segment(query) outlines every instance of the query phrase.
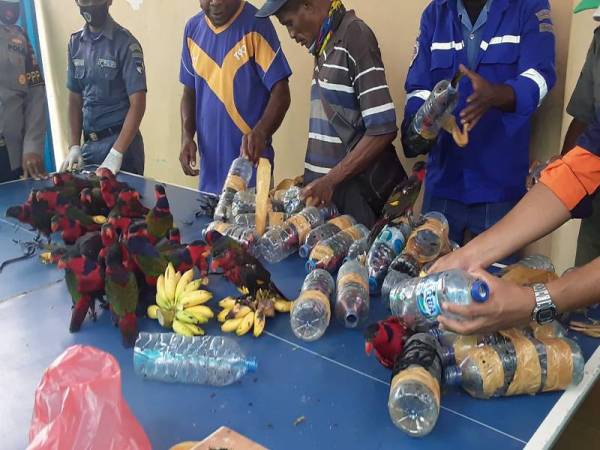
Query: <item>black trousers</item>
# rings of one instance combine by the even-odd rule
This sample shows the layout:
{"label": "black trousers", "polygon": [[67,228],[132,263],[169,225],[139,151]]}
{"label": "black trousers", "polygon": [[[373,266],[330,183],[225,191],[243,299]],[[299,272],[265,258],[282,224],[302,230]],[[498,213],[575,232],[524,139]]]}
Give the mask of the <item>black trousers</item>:
{"label": "black trousers", "polygon": [[381,212],[383,205],[373,205],[369,203],[365,194],[365,188],[362,182],[355,178],[339,185],[336,189],[333,196],[333,202],[338,208],[341,214],[348,214],[355,218],[357,222],[362,224],[371,229]]}
{"label": "black trousers", "polygon": [[0,149],[0,183],[16,180],[22,175],[22,169],[20,168],[13,170],[11,167],[10,160],[7,147],[3,145]]}

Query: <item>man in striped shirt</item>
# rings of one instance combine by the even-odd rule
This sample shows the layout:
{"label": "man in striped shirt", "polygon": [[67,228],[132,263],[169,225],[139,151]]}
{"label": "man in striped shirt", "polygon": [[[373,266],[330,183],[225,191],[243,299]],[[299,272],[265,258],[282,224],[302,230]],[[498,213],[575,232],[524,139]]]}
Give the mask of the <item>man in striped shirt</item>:
{"label": "man in striped shirt", "polygon": [[351,11],[347,11],[340,0],[327,1],[307,0],[268,0],[258,13],[259,18],[274,15],[287,28],[291,38],[308,49],[316,57],[311,92],[311,108],[308,146],[305,163],[303,195],[320,203],[334,202],[343,213],[352,215],[360,222],[368,226],[373,225],[392,189],[406,176],[399,161],[392,143],[397,135],[396,114],[387,83],[383,64],[377,40],[370,28]]}

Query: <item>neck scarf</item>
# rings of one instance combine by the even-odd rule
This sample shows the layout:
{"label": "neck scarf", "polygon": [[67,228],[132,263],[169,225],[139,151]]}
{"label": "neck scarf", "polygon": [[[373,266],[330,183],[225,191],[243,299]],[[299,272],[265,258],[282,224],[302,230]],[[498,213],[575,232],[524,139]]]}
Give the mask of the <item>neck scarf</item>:
{"label": "neck scarf", "polygon": [[311,48],[311,53],[318,57],[322,55],[335,30],[341,21],[346,11],[344,6],[341,0],[333,0],[331,4],[328,16],[323,23],[318,37],[317,39]]}

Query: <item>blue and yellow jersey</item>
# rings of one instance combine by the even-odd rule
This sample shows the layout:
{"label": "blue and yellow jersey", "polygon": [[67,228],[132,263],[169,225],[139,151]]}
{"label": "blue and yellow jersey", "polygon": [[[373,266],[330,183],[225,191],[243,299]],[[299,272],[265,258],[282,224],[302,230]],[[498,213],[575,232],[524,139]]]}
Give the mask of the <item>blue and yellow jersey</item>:
{"label": "blue and yellow jersey", "polygon": [[[239,155],[243,135],[248,134],[261,118],[275,84],[291,75],[291,70],[281,48],[274,28],[269,19],[255,18],[256,8],[247,2],[242,2],[239,10],[228,23],[218,28],[214,27],[203,11],[187,23],[185,30],[179,81],[196,91],[196,123],[201,165],[200,191],[220,193],[231,163]],[[269,147],[265,156],[273,161],[273,149]]]}

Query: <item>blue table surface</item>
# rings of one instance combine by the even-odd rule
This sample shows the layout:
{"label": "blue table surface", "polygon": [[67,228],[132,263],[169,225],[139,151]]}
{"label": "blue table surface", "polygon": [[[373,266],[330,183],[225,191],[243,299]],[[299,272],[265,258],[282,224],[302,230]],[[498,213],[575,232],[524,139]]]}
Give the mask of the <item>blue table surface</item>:
{"label": "blue table surface", "polygon": [[[71,302],[59,270],[42,265],[35,258],[8,268],[0,274],[0,358],[3,362],[0,378],[3,399],[0,403],[0,433],[3,437],[2,449],[25,449],[36,388],[46,367],[69,346],[77,344],[92,345],[114,355],[121,365],[124,396],[148,435],[155,449],[166,449],[181,441],[202,439],[220,426],[226,425],[271,449],[350,449],[447,448],[480,449],[483,442],[491,449],[523,448],[563,393],[555,393],[480,401],[457,391],[445,392],[442,399],[442,410],[436,428],[429,436],[418,440],[410,438],[394,427],[389,418],[387,408],[390,372],[364,354],[364,341],[360,330],[346,330],[334,321],[323,339],[313,343],[300,342],[291,332],[287,314],[268,321],[266,334],[259,339],[247,336],[238,339],[243,349],[258,360],[258,371],[230,387],[220,388],[205,386],[166,384],[144,380],[133,373],[132,350],[122,348],[119,334],[106,314],[100,314],[97,323],[87,320],[79,333],[68,333]],[[198,238],[205,221],[194,219],[197,193],[168,185],[167,194],[185,242]],[[278,285],[287,296],[295,299],[304,277],[303,260],[293,257],[274,266],[267,265]],[[0,184],[0,211],[25,199],[32,182]],[[28,232],[2,221],[0,225],[2,255],[19,250],[11,240],[16,234],[25,239]],[[146,203],[152,203],[153,182],[125,175],[128,182],[143,193]],[[236,292],[233,287],[214,276],[210,285],[216,300]],[[370,314],[373,321],[388,316],[387,307],[374,298]],[[587,359],[598,346],[592,339],[575,335]],[[140,328],[145,331],[162,331],[156,322],[140,319]],[[221,334],[217,323],[211,322],[205,328],[209,334]],[[295,425],[299,417],[306,419]]]}

